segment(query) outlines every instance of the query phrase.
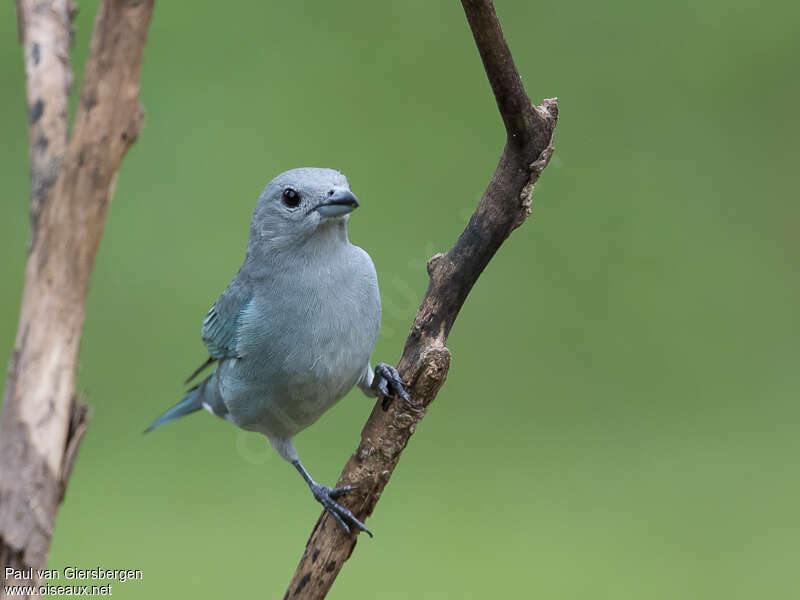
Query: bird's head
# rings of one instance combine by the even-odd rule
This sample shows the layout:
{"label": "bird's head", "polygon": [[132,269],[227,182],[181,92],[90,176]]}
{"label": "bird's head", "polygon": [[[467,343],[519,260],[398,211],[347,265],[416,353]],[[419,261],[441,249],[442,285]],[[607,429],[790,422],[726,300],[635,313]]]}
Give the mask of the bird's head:
{"label": "bird's head", "polygon": [[358,201],[350,189],[347,178],[339,171],[325,168],[296,168],[282,173],[276,177],[265,187],[256,204],[251,225],[250,244],[272,249],[289,249],[312,242],[338,236],[346,241],[346,223],[351,212],[358,207]]}

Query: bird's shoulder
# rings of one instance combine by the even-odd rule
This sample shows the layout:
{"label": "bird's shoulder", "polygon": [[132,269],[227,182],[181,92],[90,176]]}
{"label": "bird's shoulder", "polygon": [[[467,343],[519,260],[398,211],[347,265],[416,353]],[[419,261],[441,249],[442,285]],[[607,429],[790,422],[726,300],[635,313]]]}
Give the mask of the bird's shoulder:
{"label": "bird's shoulder", "polygon": [[353,244],[351,252],[351,270],[349,275],[347,288],[358,298],[358,312],[359,318],[365,318],[372,321],[380,319],[381,305],[378,278],[374,263],[370,255],[363,249]]}
{"label": "bird's shoulder", "polygon": [[371,280],[375,280],[377,283],[377,275],[374,263],[370,255],[362,248],[354,244],[350,244],[349,251],[350,257],[349,261],[356,273]]}

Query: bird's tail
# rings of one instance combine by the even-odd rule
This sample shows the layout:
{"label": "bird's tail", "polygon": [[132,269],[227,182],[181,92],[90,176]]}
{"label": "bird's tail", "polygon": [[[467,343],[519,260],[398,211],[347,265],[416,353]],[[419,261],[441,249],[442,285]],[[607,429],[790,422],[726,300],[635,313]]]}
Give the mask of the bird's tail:
{"label": "bird's tail", "polygon": [[208,380],[204,380],[201,384],[195,386],[187,391],[184,397],[181,401],[158,417],[143,433],[148,433],[165,424],[179,418],[197,411],[203,408],[201,397],[202,389]]}

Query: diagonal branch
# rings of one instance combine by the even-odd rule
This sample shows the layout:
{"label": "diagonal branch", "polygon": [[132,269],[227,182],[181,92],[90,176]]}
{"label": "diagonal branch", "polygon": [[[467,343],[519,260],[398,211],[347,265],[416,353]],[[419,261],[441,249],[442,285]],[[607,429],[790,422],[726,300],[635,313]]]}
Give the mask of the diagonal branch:
{"label": "diagonal branch", "polygon": [[[533,188],[553,151],[552,141],[558,114],[556,99],[548,99],[540,106],[533,106],[526,93],[505,40],[491,0],[461,0],[507,132],[507,143],[495,172],[467,226],[453,247],[445,254],[436,254],[428,263],[429,285],[413,324],[398,367],[414,403],[411,409],[397,402],[385,410],[377,403],[362,431],[360,444],[345,466],[337,485],[358,484],[359,488],[348,495],[345,503],[361,520],[372,513],[410,437],[444,382],[449,368],[450,354],[445,344],[459,311],[476,280],[502,243],[529,216]],[[315,526],[284,598],[293,599],[324,598],[355,546],[358,530],[347,536],[324,512]]]}
{"label": "diagonal branch", "polygon": [[67,89],[71,78],[68,61],[71,8],[67,0],[18,0],[18,21],[25,52],[28,93],[32,190],[31,205],[31,240],[19,326],[9,370],[0,429],[0,583],[5,579],[5,566],[21,569],[44,567],[57,511],[88,417],[86,407],[74,398],[79,342],[84,319],[84,306],[94,262],[116,178],[126,151],[135,140],[144,119],[138,97],[140,67],[154,0],[103,0],[97,13],[80,101],[71,138],[67,138]]}

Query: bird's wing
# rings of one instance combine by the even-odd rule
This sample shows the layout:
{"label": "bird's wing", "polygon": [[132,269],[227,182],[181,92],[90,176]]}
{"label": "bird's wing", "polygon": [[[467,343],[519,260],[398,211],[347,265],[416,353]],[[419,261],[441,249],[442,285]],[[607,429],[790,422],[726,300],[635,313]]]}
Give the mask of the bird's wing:
{"label": "bird's wing", "polygon": [[203,322],[201,333],[201,337],[209,352],[209,357],[184,383],[189,383],[206,368],[218,360],[239,357],[237,351],[238,335],[241,315],[251,298],[246,287],[241,285],[234,281],[218,299],[209,311]]}
{"label": "bird's wing", "polygon": [[211,308],[203,322],[201,333],[202,339],[208,350],[211,358],[220,359],[237,357],[237,343],[241,315],[250,300],[250,295],[242,287],[231,284]]}

